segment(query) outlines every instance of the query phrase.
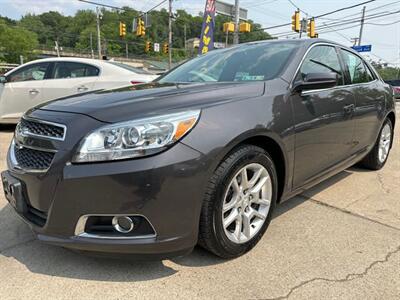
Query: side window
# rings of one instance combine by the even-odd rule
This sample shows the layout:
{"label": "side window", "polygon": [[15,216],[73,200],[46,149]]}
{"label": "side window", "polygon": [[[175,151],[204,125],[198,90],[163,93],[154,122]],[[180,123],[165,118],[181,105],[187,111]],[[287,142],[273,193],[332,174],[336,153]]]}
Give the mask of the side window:
{"label": "side window", "polygon": [[339,60],[336,50],[333,46],[315,46],[309,51],[304,60],[297,76],[297,80],[304,79],[308,73],[323,73],[332,72],[338,74],[338,85],[343,85],[343,74]]}
{"label": "side window", "polygon": [[8,82],[18,82],[25,81],[44,80],[45,76],[50,63],[39,63],[29,66],[25,67],[12,73],[8,76]]}
{"label": "side window", "polygon": [[348,51],[341,49],[340,51],[343,58],[343,60],[348,72],[351,85],[352,84],[356,84],[369,82],[374,80],[373,76],[370,71],[365,65],[362,59]]}
{"label": "side window", "polygon": [[57,79],[76,78],[83,77],[98,76],[99,72],[99,69],[93,66],[85,64],[72,62],[57,62],[54,70],[54,74],[53,78]]}
{"label": "side window", "polygon": [[366,70],[367,76],[368,83],[369,82],[375,80],[375,78],[372,72],[368,66],[367,67],[366,63],[364,63],[364,66]]}

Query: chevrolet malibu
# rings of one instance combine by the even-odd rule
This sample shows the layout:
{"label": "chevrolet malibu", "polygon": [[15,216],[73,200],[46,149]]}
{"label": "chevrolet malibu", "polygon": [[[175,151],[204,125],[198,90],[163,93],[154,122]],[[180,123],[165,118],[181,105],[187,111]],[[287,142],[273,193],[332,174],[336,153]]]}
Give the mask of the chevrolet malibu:
{"label": "chevrolet malibu", "polygon": [[238,257],[253,248],[261,238],[269,225],[273,211],[277,204],[355,164],[374,170],[382,168],[388,159],[395,123],[395,106],[391,89],[379,76],[372,66],[353,50],[329,41],[314,39],[254,42],[212,52],[189,61],[170,71],[152,83],[73,96],[47,103],[28,111],[17,126],[8,154],[8,170],[1,174],[6,197],[17,212],[29,225],[41,241],[86,252],[129,254],[161,258],[187,254],[197,244],[224,258]]}

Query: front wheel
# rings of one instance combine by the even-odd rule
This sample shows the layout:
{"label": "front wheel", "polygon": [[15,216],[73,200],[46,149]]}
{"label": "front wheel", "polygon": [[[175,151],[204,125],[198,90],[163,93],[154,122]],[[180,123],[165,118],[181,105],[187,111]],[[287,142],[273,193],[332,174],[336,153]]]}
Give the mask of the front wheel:
{"label": "front wheel", "polygon": [[393,127],[392,123],[390,119],[386,119],[381,129],[380,133],[376,142],[374,146],[368,155],[361,161],[360,165],[366,168],[373,170],[378,170],[382,168],[385,164],[388,158],[390,150],[392,143],[393,131]]}
{"label": "front wheel", "polygon": [[200,225],[199,244],[206,249],[223,258],[232,258],[237,257],[245,253],[255,246],[266,230],[270,222],[272,213],[277,199],[277,177],[274,164],[267,152],[261,148],[250,145],[245,145],[234,150],[218,167],[210,181],[202,209]]}

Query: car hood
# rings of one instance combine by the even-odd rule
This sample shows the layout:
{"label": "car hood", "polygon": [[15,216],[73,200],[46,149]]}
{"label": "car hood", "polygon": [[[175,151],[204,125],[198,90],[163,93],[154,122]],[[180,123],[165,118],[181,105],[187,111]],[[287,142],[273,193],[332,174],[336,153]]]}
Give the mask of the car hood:
{"label": "car hood", "polygon": [[117,89],[97,91],[63,98],[48,102],[36,108],[37,109],[85,114],[103,122],[115,122],[124,121],[140,117],[146,117],[183,109],[201,108],[207,106],[259,96],[263,94],[264,90],[264,82],[238,83],[202,83],[190,84],[162,83],[152,82],[153,83],[135,85]]}

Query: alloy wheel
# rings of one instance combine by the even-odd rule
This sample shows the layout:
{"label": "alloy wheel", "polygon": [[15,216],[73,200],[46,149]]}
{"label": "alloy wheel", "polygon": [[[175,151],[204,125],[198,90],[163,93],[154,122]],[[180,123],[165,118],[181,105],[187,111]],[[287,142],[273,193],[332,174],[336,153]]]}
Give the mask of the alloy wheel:
{"label": "alloy wheel", "polygon": [[256,163],[252,163],[245,166],[238,171],[229,184],[224,196],[222,211],[222,216],[224,231],[229,240],[238,244],[246,243],[254,237],[262,227],[266,220],[270,209],[272,197],[272,183],[270,175],[267,170],[263,165]]}
{"label": "alloy wheel", "polygon": [[391,140],[391,129],[389,124],[385,124],[381,132],[379,143],[378,158],[381,163],[385,162],[389,153],[390,146]]}

